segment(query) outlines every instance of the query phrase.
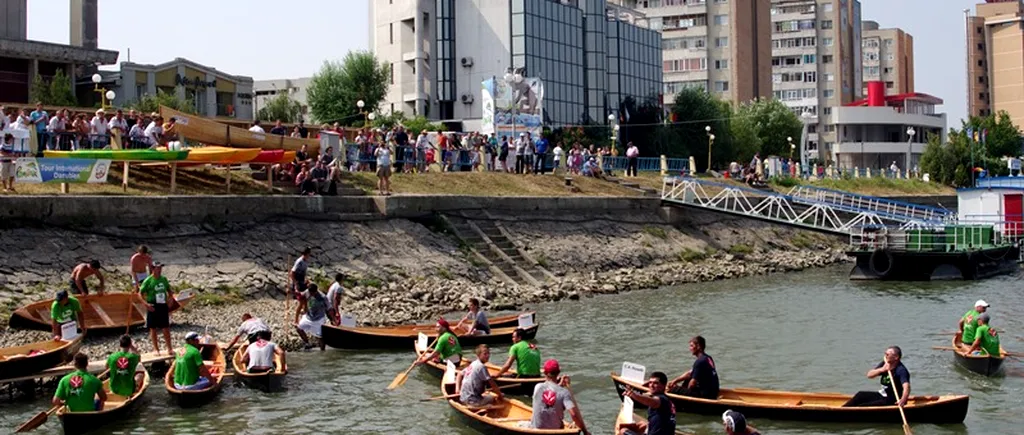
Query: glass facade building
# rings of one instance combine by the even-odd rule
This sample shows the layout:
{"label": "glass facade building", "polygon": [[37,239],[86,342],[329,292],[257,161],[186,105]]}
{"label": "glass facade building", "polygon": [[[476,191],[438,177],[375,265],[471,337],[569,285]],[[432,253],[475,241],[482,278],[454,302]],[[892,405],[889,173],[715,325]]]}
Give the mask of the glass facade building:
{"label": "glass facade building", "polygon": [[660,32],[631,25],[618,21],[607,21],[607,64],[608,68],[607,79],[607,98],[612,109],[617,108],[626,97],[632,96],[638,104],[649,99],[660,103],[663,77],[661,65],[662,53]]}
{"label": "glass facade building", "polygon": [[511,16],[512,40],[512,66],[525,67],[527,76],[540,78],[544,87],[543,100],[544,118],[545,124],[573,124],[578,123],[586,105],[584,98],[584,83],[583,14],[581,9],[549,0],[512,0]]}

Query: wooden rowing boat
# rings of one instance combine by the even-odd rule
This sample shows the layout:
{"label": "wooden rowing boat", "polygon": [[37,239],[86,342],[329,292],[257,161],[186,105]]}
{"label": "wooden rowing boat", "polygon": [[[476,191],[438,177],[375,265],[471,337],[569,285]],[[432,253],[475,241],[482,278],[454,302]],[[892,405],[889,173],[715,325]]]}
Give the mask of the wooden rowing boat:
{"label": "wooden rowing boat", "polygon": [[[620,433],[620,429],[624,424],[633,423],[646,423],[646,419],[634,413],[632,406],[627,406],[626,400],[623,403],[619,413],[617,416],[614,428],[614,433],[616,434]],[[677,430],[675,432],[676,435],[690,435],[690,434]]]}
{"label": "wooden rowing boat", "polygon": [[255,133],[243,128],[236,127],[199,116],[187,114],[161,105],[160,113],[166,120],[173,116],[176,120],[176,131],[182,137],[209,145],[219,145],[243,148],[282,149],[289,151],[299,151],[303,145],[307,145],[307,152],[314,156],[319,154],[319,139],[305,139],[267,133]]}
{"label": "wooden rowing boat", "polygon": [[73,356],[79,351],[84,335],[80,335],[73,340],[48,340],[12,347],[0,348],[0,378],[11,379],[26,376],[61,365],[72,360]]}
{"label": "wooden rowing boat", "polygon": [[[565,429],[532,429],[531,424],[533,411],[532,407],[518,400],[506,397],[494,404],[481,408],[475,408],[462,404],[457,396],[447,400],[452,409],[456,411],[467,425],[484,434],[499,434],[504,435],[527,434],[576,435],[582,432],[570,421],[564,421]],[[441,380],[441,390],[443,395],[453,395],[455,391],[454,377],[447,374]]]}
{"label": "wooden rowing boat", "polygon": [[102,410],[90,412],[68,412],[64,407],[56,412],[63,427],[65,435],[82,434],[90,432],[114,421],[122,420],[135,412],[143,401],[142,398],[150,383],[150,374],[143,369],[144,377],[141,387],[130,397],[119,396],[110,391],[109,378],[105,381],[103,387],[108,397]]}
{"label": "wooden rowing boat", "polygon": [[275,370],[264,373],[247,373],[246,365],[242,362],[247,346],[240,346],[237,351],[233,354],[232,363],[235,379],[240,381],[249,386],[265,392],[277,392],[283,390],[284,381],[287,371],[280,355],[274,355]]}
{"label": "wooden rowing boat", "polygon": [[[107,293],[103,295],[94,294],[73,296],[80,302],[88,332],[93,335],[107,333],[123,333],[129,324],[133,327],[144,325],[147,311],[141,300],[135,297],[130,308],[128,299],[133,294],[125,293]],[[9,327],[24,329],[51,330],[50,317],[50,309],[54,299],[49,299],[29,304],[19,308],[12,314],[9,320]],[[170,311],[173,312],[190,301],[193,296],[190,292],[184,292],[175,296],[176,303],[171,304]]]}
{"label": "wooden rowing boat", "polygon": [[[500,388],[509,385],[520,384],[514,387],[502,388],[503,394],[514,395],[521,395],[528,396],[533,394],[536,385],[544,382],[545,378],[541,376],[537,377],[517,377],[514,367],[503,377],[495,377],[501,370],[500,366],[488,362],[486,365],[488,371]],[[424,364],[428,369],[430,373],[439,376],[443,376],[447,366],[436,361],[431,360]],[[470,358],[463,358],[458,368],[460,370],[466,368],[471,362]],[[425,351],[418,343],[414,342],[414,348],[418,356],[422,355]]]}
{"label": "wooden rowing boat", "polygon": [[224,374],[226,367],[226,360],[220,347],[216,344],[200,344],[200,349],[203,361],[213,376],[210,387],[200,390],[181,390],[174,387],[174,374],[176,361],[172,362],[165,377],[165,387],[172,399],[181,407],[185,408],[198,407],[212,400],[220,391],[222,387]]}
{"label": "wooden rowing boat", "polygon": [[[846,407],[842,406],[854,396],[837,393],[811,393],[749,389],[721,389],[719,399],[713,400],[667,394],[676,406],[677,411],[705,415],[720,415],[729,409],[743,413],[747,418],[762,418],[784,420],[824,422],[856,422],[903,423],[897,406],[864,407]],[[912,396],[903,408],[908,421],[912,423],[931,423],[935,424],[962,423],[967,415],[969,399],[968,395],[945,395],[941,396]],[[627,385],[636,390],[649,391],[639,383],[624,379],[613,373],[611,376],[620,399]]]}
{"label": "wooden rowing boat", "polygon": [[957,341],[957,337],[954,336],[952,343],[954,350],[954,358],[957,363],[969,370],[975,373],[985,376],[992,376],[998,374],[1002,368],[1003,362],[1006,356],[1006,352],[1000,345],[1000,356],[982,355],[975,355],[969,354],[958,345]]}
{"label": "wooden rowing boat", "polygon": [[[410,340],[415,340],[419,333],[423,333],[432,339],[437,336],[435,324],[424,324],[383,327],[347,327],[324,324],[322,330],[324,343],[328,346],[340,349],[406,349]],[[492,344],[511,343],[511,334],[517,324],[519,315],[499,316],[489,320],[493,332],[489,335],[479,335],[471,337],[460,335],[459,339],[463,346],[482,344]],[[531,339],[535,335],[537,328],[535,313],[529,312],[534,318],[534,326],[528,329],[526,339]]]}
{"label": "wooden rowing boat", "polygon": [[[217,146],[191,147],[186,161],[191,162],[216,163],[245,163],[254,159],[260,155],[263,150],[259,149],[254,149],[234,148]],[[283,152],[282,150],[273,150]]]}

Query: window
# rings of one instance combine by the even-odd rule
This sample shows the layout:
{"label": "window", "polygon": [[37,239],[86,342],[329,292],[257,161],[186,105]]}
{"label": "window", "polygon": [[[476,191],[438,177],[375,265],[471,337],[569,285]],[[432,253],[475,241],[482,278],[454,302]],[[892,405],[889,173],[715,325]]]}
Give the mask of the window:
{"label": "window", "polygon": [[715,69],[717,70],[721,70],[728,69],[729,67],[729,61],[725,59],[721,59],[723,60],[716,60],[715,63]]}
{"label": "window", "polygon": [[714,85],[714,87],[715,91],[720,92],[727,92],[729,89],[729,82],[727,81],[716,81]]}
{"label": "window", "polygon": [[728,37],[716,37],[715,40],[715,46],[719,48],[726,47],[730,46],[729,45],[729,41]]}
{"label": "window", "polygon": [[893,68],[891,67],[885,67],[883,70],[884,73],[886,74],[890,74],[893,72]]}
{"label": "window", "polygon": [[894,42],[894,40],[890,38],[888,38],[884,40],[886,47],[891,46],[892,46]]}
{"label": "window", "polygon": [[389,43],[393,45],[394,43],[394,28],[393,23],[389,23]]}
{"label": "window", "polygon": [[886,81],[885,84],[887,89],[891,89],[894,87],[894,83],[890,81]]}
{"label": "window", "polygon": [[821,61],[825,64],[831,64],[833,61],[833,55],[823,55]]}
{"label": "window", "polygon": [[810,54],[806,54],[808,55],[803,55],[803,63],[806,64],[811,64],[815,63],[816,59],[816,55]]}
{"label": "window", "polygon": [[823,115],[831,115],[832,109],[831,111],[831,107],[824,107],[822,111]]}
{"label": "window", "polygon": [[834,90],[830,89],[826,89],[822,92],[822,96],[825,98],[833,98],[834,96]]}
{"label": "window", "polygon": [[825,80],[826,82],[830,82],[834,81],[834,74],[832,73],[826,73],[824,74]]}
{"label": "window", "polygon": [[825,46],[832,46],[833,44],[833,38],[829,37],[824,37],[826,38],[822,38],[822,45]]}
{"label": "window", "polygon": [[894,60],[894,55],[893,53],[889,53],[886,55],[886,59],[890,61]]}
{"label": "window", "polygon": [[812,83],[816,82],[817,74],[817,73],[812,71],[810,72],[805,72],[804,75],[804,79],[803,81],[808,83]]}
{"label": "window", "polygon": [[822,30],[826,30],[834,28],[833,27],[833,21],[831,20],[822,20],[820,23],[820,27]]}
{"label": "window", "polygon": [[395,68],[394,63],[391,63],[390,66],[389,70],[390,74],[390,82],[391,84],[395,84],[394,74]]}
{"label": "window", "polygon": [[833,10],[833,5],[830,1],[829,3],[826,3],[822,4],[822,8],[823,12],[832,12]]}
{"label": "window", "polygon": [[728,25],[729,23],[729,19],[728,15],[715,15],[713,19],[714,19],[714,24],[722,26]]}

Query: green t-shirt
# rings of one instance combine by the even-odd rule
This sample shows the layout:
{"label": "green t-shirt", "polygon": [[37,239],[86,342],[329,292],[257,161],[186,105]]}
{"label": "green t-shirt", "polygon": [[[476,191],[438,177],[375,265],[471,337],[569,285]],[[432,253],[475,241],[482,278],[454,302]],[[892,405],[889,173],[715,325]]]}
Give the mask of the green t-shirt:
{"label": "green t-shirt", "polygon": [[129,352],[119,351],[109,355],[107,362],[107,366],[110,371],[110,390],[115,394],[127,397],[131,396],[134,392],[135,384],[134,377],[137,366],[141,359],[140,355]]}
{"label": "green t-shirt", "polygon": [[521,376],[540,376],[540,365],[541,359],[540,352],[535,345],[524,340],[522,340],[513,345],[509,350],[509,356],[515,356],[517,367],[516,372]]}
{"label": "green t-shirt", "polygon": [[64,401],[70,412],[90,412],[96,410],[95,401],[96,394],[102,387],[102,383],[98,378],[87,372],[77,370],[61,378],[54,396]]}
{"label": "green t-shirt", "polygon": [[962,316],[963,323],[963,327],[962,342],[969,345],[973,344],[975,340],[975,331],[977,327],[977,317],[981,314],[972,309]]}
{"label": "green t-shirt", "polygon": [[989,325],[979,325],[976,330],[976,338],[981,338],[980,348],[985,351],[988,355],[995,356],[1001,356],[1000,347],[1000,340],[997,331],[989,327]]}
{"label": "green t-shirt", "polygon": [[446,359],[455,354],[460,354],[461,356],[462,349],[456,336],[450,332],[446,332],[440,336],[435,346],[435,350],[439,353],[440,359]]}
{"label": "green t-shirt", "polygon": [[178,355],[175,362],[174,384],[187,386],[197,384],[199,377],[199,367],[203,365],[203,362],[200,351],[195,347],[186,343],[183,349],[178,351]]}
{"label": "green t-shirt", "polygon": [[140,292],[145,298],[147,303],[152,304],[156,304],[160,303],[164,304],[168,303],[167,298],[170,287],[169,283],[166,277],[161,275],[160,277],[148,276],[140,285]]}
{"label": "green t-shirt", "polygon": [[81,311],[80,302],[75,298],[69,296],[66,304],[61,305],[59,301],[54,301],[51,306],[51,319],[55,321],[59,324],[63,324],[73,320],[75,317],[75,313]]}

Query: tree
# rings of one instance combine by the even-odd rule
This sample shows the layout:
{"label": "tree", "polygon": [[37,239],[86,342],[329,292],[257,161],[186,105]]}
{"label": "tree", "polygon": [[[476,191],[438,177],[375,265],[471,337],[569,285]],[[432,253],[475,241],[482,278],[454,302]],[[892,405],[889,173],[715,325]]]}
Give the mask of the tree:
{"label": "tree", "polygon": [[729,103],[718,99],[703,89],[687,88],[676,95],[671,111],[673,121],[669,130],[671,134],[667,155],[674,157],[694,157],[699,172],[707,171],[709,137],[706,127],[710,126],[715,138],[712,148],[713,166],[722,167],[735,157],[730,126],[730,119],[733,113]]}
{"label": "tree", "polygon": [[404,112],[400,111],[396,111],[388,115],[377,116],[372,122],[373,128],[380,128],[389,129],[401,124],[406,129],[410,136],[415,137],[422,131],[445,131],[446,129],[444,125],[440,123],[431,123],[423,116],[417,116],[410,119],[405,116]]}
{"label": "tree", "polygon": [[999,110],[998,114],[981,117],[972,116],[967,122],[963,123],[963,129],[970,127],[975,131],[986,131],[984,146],[987,155],[992,157],[1017,156],[1021,154],[1021,132],[1018,127],[1014,125],[1007,112]]}
{"label": "tree", "polygon": [[965,128],[960,130],[951,129],[946,143],[940,143],[939,136],[931,135],[928,139],[928,143],[922,155],[920,165],[922,169],[935,182],[956,187],[967,187],[972,186],[974,177],[977,173],[974,168],[988,168],[991,175],[1006,175],[1008,171],[1005,163],[998,155],[991,155],[991,148],[986,153],[986,147],[968,136]]}
{"label": "tree", "polygon": [[128,105],[128,108],[136,110],[142,113],[148,113],[159,112],[160,106],[165,106],[175,110],[191,114],[197,114],[195,107],[194,101],[190,99],[180,100],[173,94],[158,90],[156,95],[145,95],[135,102]]}
{"label": "tree", "polygon": [[314,75],[307,90],[307,96],[311,113],[316,123],[327,123],[340,122],[352,125],[362,125],[363,120],[356,102],[362,100],[365,104],[363,111],[374,112],[387,93],[391,82],[390,66],[377,60],[373,53],[366,51],[350,51],[341,62],[325,61],[319,72]]}
{"label": "tree", "polygon": [[625,145],[632,141],[636,145],[642,156],[654,156],[666,154],[668,145],[662,133],[665,128],[663,124],[664,118],[663,111],[654,97],[649,97],[638,103],[632,96],[627,96],[620,104],[620,143],[616,146],[625,151]]}
{"label": "tree", "polygon": [[291,123],[296,122],[301,119],[301,105],[296,101],[290,98],[286,93],[282,93],[271,99],[267,100],[266,104],[258,110],[257,118],[262,121],[273,122],[277,120],[287,123]]}
{"label": "tree", "polygon": [[735,118],[731,124],[736,156],[741,161],[746,161],[752,158],[754,153],[760,153],[764,156],[773,155],[784,157],[790,156],[791,150],[787,137],[799,141],[803,126],[799,118],[786,106],[780,100],[770,99],[756,99],[740,106]]}
{"label": "tree", "polygon": [[30,99],[34,102],[40,102],[45,105],[58,106],[77,106],[78,104],[73,92],[70,79],[66,76],[62,70],[57,70],[56,74],[48,81],[43,79],[40,75],[36,74],[30,87]]}

